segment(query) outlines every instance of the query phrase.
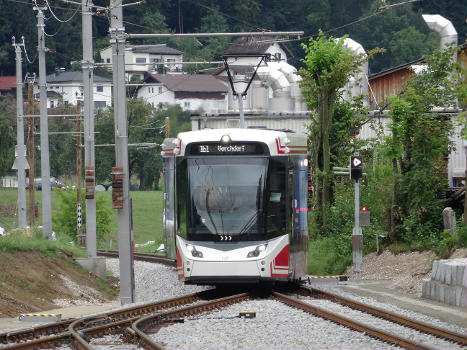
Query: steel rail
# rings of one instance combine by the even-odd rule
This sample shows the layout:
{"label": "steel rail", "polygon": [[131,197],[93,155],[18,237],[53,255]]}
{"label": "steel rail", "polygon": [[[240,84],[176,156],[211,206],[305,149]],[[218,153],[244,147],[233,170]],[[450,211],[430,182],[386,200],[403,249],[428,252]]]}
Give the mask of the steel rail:
{"label": "steel rail", "polygon": [[[119,319],[143,315],[167,308],[192,303],[198,301],[206,296],[209,296],[208,292],[202,292],[198,293],[194,293],[180,297],[168,299],[163,301],[153,302],[145,304],[107,312],[97,315],[77,319],[75,318],[61,321],[57,323],[19,330],[14,331],[1,334],[2,343],[5,344],[16,342],[17,343],[9,345],[0,348],[2,350],[6,349],[10,350],[17,349],[29,349],[45,347],[49,344],[56,346],[61,342],[71,341],[78,338],[69,329],[71,324],[79,322],[77,321],[99,324],[103,324],[109,319]],[[76,330],[73,326],[73,331],[79,334],[80,330]],[[29,341],[18,343],[27,338]]]}
{"label": "steel rail", "polygon": [[302,286],[301,289],[315,298],[324,298],[363,312],[367,313],[380,318],[412,328],[416,330],[444,338],[445,339],[465,345],[467,345],[467,335],[431,325],[427,323],[415,320],[384,310],[375,307],[370,305],[361,303],[357,301],[322,290]]}
{"label": "steel rail", "polygon": [[[187,315],[196,314],[200,312],[210,310],[246,300],[250,296],[246,293],[220,298],[210,301],[202,302],[195,305],[184,307],[179,309],[156,313],[144,316],[145,315],[131,316],[128,318],[116,320],[109,323],[99,325],[91,327],[80,328],[80,323],[87,323],[87,318],[77,320],[70,325],[69,329],[71,334],[78,344],[80,349],[85,350],[94,350],[93,346],[89,343],[88,339],[98,337],[105,334],[109,334],[109,329],[112,333],[126,331],[132,335],[136,335],[148,348],[160,350],[163,349],[161,345],[155,342],[138,327],[139,324],[150,326],[156,323],[170,322],[170,319]],[[127,327],[132,326],[132,328]]]}
{"label": "steel rail", "polygon": [[204,311],[209,311],[244,301],[250,298],[249,293],[242,293],[231,296],[221,298],[176,310],[170,311],[155,315],[150,315],[140,318],[132,324],[132,329],[138,336],[145,346],[153,350],[166,350],[163,346],[155,341],[144,332],[147,328],[169,322],[178,317],[197,314]]}
{"label": "steel rail", "polygon": [[300,309],[344,326],[351,329],[368,334],[381,340],[390,342],[408,349],[427,350],[433,350],[438,349],[428,345],[415,342],[411,340],[382,330],[372,326],[355,321],[351,319],[309,304],[296,299],[277,292],[273,292],[274,297],[278,300],[290,306]]}
{"label": "steel rail", "polygon": [[75,319],[68,319],[70,320],[65,320],[51,324],[43,325],[22,329],[0,333],[0,344],[6,344],[14,342],[18,340],[27,339],[34,339],[40,337],[61,333],[67,331],[69,324]]}

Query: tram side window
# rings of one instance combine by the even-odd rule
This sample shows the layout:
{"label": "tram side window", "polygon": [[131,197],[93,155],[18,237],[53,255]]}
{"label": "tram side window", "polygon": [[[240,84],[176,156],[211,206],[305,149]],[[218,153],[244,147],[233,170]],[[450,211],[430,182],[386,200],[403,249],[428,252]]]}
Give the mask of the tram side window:
{"label": "tram side window", "polygon": [[183,159],[176,167],[176,191],[177,209],[177,234],[185,239],[187,236],[187,221],[186,216],[187,194],[187,180],[186,159]]}
{"label": "tram side window", "polygon": [[281,235],[286,233],[286,187],[287,189],[286,180],[286,165],[277,160],[271,159],[269,167],[269,190],[267,194],[267,234]]}

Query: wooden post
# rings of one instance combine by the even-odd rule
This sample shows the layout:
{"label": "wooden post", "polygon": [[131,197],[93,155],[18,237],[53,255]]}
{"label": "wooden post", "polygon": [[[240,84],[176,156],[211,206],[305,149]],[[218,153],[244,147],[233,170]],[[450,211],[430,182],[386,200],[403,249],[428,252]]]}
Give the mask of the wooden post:
{"label": "wooden post", "polygon": [[28,134],[28,139],[27,143],[28,151],[29,173],[28,172],[29,180],[29,199],[28,208],[29,226],[34,227],[36,218],[35,213],[35,185],[34,181],[35,175],[35,144],[34,140],[35,120],[32,116],[34,113],[33,85],[33,81],[28,81],[28,113],[30,116],[28,122],[29,127]]}

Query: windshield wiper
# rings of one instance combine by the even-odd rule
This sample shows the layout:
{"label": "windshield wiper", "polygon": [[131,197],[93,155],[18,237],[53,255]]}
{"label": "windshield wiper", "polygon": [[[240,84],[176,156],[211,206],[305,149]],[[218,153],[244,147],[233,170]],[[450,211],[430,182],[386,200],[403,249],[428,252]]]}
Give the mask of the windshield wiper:
{"label": "windshield wiper", "polygon": [[255,212],[251,218],[248,221],[241,229],[239,234],[242,234],[249,230],[256,222],[256,220],[258,216],[258,212],[255,211]]}

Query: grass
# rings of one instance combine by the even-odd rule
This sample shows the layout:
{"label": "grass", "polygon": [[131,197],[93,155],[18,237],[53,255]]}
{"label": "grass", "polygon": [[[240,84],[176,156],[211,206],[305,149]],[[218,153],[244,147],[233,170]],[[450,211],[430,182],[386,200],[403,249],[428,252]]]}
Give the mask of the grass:
{"label": "grass", "polygon": [[[155,241],[155,244],[141,249],[145,251],[153,251],[163,242],[162,225],[162,221],[163,203],[162,199],[163,193],[160,191],[132,191],[130,195],[132,199],[133,215],[133,237],[134,243],[145,243],[149,241]],[[8,189],[0,188],[0,224],[8,231],[13,230],[17,225],[16,211],[17,195],[17,189]],[[118,245],[118,239],[117,210],[112,210],[112,230],[109,236],[100,244],[99,248],[106,249],[117,249]],[[30,250],[29,246],[39,246],[41,241],[40,237],[36,240],[30,240],[28,239],[23,242],[17,241],[12,237],[12,239],[4,240],[0,247],[0,250],[5,245],[8,250],[13,249],[17,249],[23,244],[26,246],[25,250]],[[56,192],[60,189],[53,189],[51,198],[52,204],[52,211],[58,210],[59,206],[59,198]],[[111,209],[111,191],[97,192],[96,195],[104,198],[106,204]],[[36,190],[36,200],[39,204],[39,216],[38,220],[40,225],[41,219],[41,192]],[[48,250],[41,246],[40,250]]]}

